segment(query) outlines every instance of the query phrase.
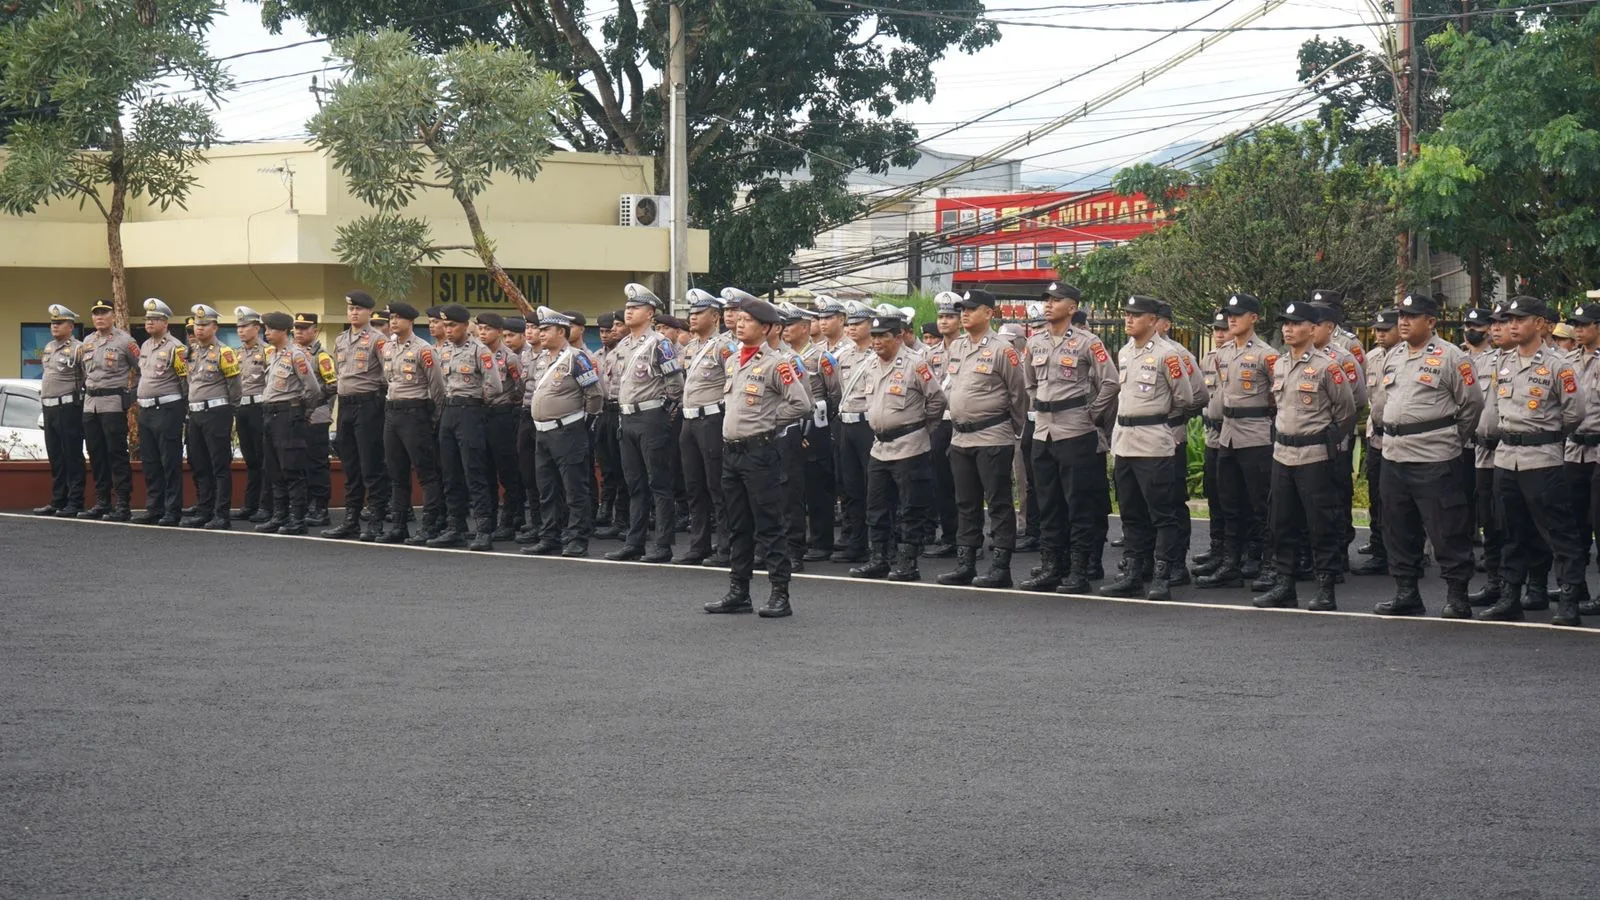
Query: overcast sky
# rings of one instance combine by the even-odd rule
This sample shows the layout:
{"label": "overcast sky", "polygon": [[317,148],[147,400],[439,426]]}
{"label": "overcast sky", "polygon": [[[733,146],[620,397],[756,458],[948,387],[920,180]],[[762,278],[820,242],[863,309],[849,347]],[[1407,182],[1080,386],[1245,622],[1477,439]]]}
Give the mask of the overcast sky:
{"label": "overcast sky", "polygon": [[[1207,38],[1215,46],[1087,118],[1073,123],[1008,156],[1024,159],[1029,182],[1070,187],[1094,183],[1094,173],[1143,158],[1165,146],[1212,139],[1253,122],[1277,107],[1296,90],[1297,48],[1315,33],[1375,46],[1376,34],[1368,27],[1331,28],[1375,19],[1365,0],[1293,0],[1251,25],[1268,29],[1222,35],[1194,33],[1172,35],[1140,53],[1131,51],[1163,35],[1147,32],[1073,30],[1049,25],[1174,28],[1214,11],[1197,26],[1222,28],[1259,4],[1260,0],[1136,0],[1112,9],[1106,0],[991,0],[989,17],[1002,22],[1000,40],[976,55],[952,55],[937,66],[938,94],[934,102],[906,108],[903,116],[917,123],[924,138],[1085,71],[1097,70],[978,123],[930,141],[928,146],[953,153],[982,154],[1096,97]],[[310,91],[311,73],[326,66],[327,45],[320,43],[228,61],[239,88],[227,97],[218,115],[225,139],[237,141],[298,137],[317,106]],[[228,14],[212,30],[211,45],[218,56],[293,44],[311,37],[293,22],[276,36],[260,25],[258,4],[228,0]],[[615,7],[615,0],[592,0],[590,17],[597,25],[604,10]],[[290,74],[294,76],[253,84],[245,82]]]}

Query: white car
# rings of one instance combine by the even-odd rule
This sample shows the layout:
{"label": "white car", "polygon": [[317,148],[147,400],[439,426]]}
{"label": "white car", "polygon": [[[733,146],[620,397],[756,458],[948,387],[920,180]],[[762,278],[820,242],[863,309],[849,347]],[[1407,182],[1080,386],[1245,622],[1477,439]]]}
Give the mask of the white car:
{"label": "white car", "polygon": [[47,460],[41,402],[41,381],[36,379],[0,379],[0,460]]}

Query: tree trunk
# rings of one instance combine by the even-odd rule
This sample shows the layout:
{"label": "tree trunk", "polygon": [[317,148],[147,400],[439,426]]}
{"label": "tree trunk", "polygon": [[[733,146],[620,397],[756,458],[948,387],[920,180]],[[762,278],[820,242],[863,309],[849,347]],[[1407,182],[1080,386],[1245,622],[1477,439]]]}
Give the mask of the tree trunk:
{"label": "tree trunk", "polygon": [[535,314],[535,310],[496,259],[492,244],[487,237],[474,203],[470,198],[457,196],[465,213],[476,251],[490,275],[523,315],[531,321]]}
{"label": "tree trunk", "polygon": [[120,122],[114,125],[112,147],[108,165],[112,195],[106,219],[109,263],[115,326],[127,331],[129,325],[128,295],[123,247],[120,230],[125,217],[127,192],[125,154],[122,128]]}

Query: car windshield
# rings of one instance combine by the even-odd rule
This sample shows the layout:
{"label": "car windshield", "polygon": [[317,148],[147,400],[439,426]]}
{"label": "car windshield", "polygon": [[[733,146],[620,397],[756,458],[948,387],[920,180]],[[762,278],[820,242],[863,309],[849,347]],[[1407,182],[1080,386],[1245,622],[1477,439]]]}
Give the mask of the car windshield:
{"label": "car windshield", "polygon": [[10,427],[34,429],[38,427],[38,422],[41,412],[41,407],[38,396],[13,390],[6,391],[4,407],[0,411],[0,427]]}

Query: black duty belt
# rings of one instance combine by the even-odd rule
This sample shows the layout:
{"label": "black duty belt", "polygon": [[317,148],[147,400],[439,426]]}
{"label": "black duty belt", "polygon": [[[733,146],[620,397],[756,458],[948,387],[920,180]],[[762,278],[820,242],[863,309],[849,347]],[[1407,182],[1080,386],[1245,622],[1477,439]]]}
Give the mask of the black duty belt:
{"label": "black duty belt", "polygon": [[369,402],[375,402],[381,399],[381,395],[377,392],[365,392],[363,393],[342,394],[338,395],[339,401],[344,404],[357,405]]}
{"label": "black duty belt", "polygon": [[301,408],[303,404],[301,400],[272,401],[264,403],[265,408],[272,411],[281,411]]}
{"label": "black duty belt", "polygon": [[1565,439],[1564,435],[1558,431],[1548,432],[1520,433],[1503,433],[1500,437],[1501,443],[1511,446],[1521,446],[1525,447],[1550,445],[1563,443]]}
{"label": "black duty belt", "polygon": [[1169,420],[1167,415],[1125,416],[1118,415],[1117,424],[1127,427],[1162,425],[1167,425]]}
{"label": "black duty belt", "polygon": [[1201,416],[1203,424],[1206,428],[1215,430],[1221,428],[1222,420],[1218,418],[1214,418],[1207,416]]}
{"label": "black duty belt", "polygon": [[923,429],[924,425],[920,423],[915,423],[879,432],[874,432],[876,439],[881,442],[886,443],[908,436]]}
{"label": "black duty belt", "polygon": [[1407,436],[1420,434],[1456,426],[1458,420],[1453,416],[1399,425],[1382,425],[1382,433],[1386,436]]}
{"label": "black duty belt", "polygon": [[1034,400],[1033,409],[1040,412],[1059,412],[1087,406],[1090,398],[1086,395],[1078,397],[1055,401]]}
{"label": "black duty belt", "polygon": [[484,401],[480,398],[470,397],[447,397],[445,400],[445,405],[451,407],[480,407],[484,405]]}
{"label": "black duty belt", "polygon": [[432,406],[432,401],[427,399],[399,399],[386,401],[386,408],[394,410],[417,409],[424,409]]}
{"label": "black duty belt", "polygon": [[1243,419],[1270,418],[1273,414],[1273,410],[1269,407],[1254,407],[1250,408],[1224,407],[1223,413],[1225,418]]}
{"label": "black duty belt", "polygon": [[100,397],[121,396],[126,393],[126,389],[117,388],[115,389],[88,389],[87,393],[89,397]]}
{"label": "black duty belt", "polygon": [[952,421],[953,428],[957,432],[965,434],[979,432],[1011,421],[1011,413],[1001,413],[989,418],[969,423],[956,422]]}
{"label": "black duty belt", "polygon": [[1165,423],[1171,427],[1182,427],[1186,426],[1189,416],[1185,415],[1180,415],[1167,418]]}
{"label": "black duty belt", "polygon": [[1582,446],[1600,446],[1600,433],[1594,434],[1574,434],[1570,436],[1570,440],[1575,444]]}
{"label": "black duty belt", "polygon": [[768,445],[775,439],[776,432],[770,431],[748,437],[737,439],[729,439],[724,441],[725,448],[746,449]]}
{"label": "black duty belt", "polygon": [[1276,433],[1273,438],[1276,444],[1293,448],[1299,448],[1323,445],[1328,442],[1328,435],[1326,431],[1303,435],[1293,435],[1281,433]]}

